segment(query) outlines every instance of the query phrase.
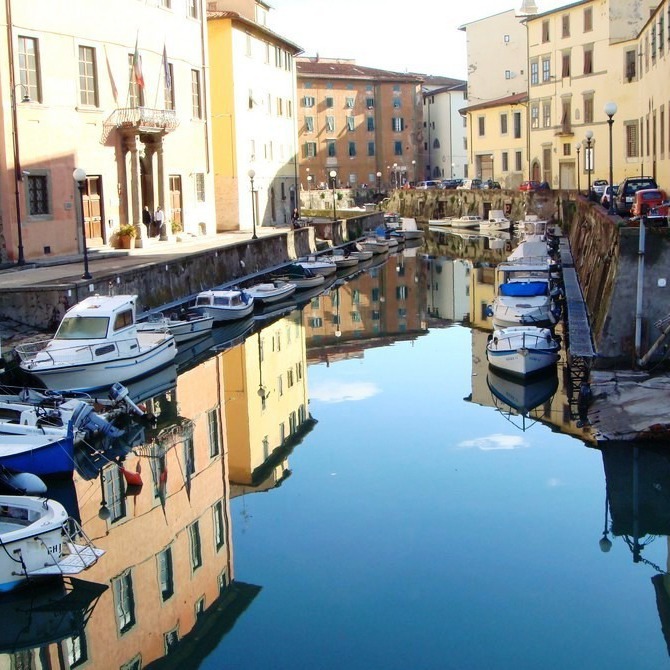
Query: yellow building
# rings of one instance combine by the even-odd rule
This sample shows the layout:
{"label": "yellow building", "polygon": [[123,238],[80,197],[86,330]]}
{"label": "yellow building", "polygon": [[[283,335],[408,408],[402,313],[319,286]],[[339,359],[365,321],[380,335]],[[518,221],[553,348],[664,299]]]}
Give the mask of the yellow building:
{"label": "yellow building", "polygon": [[298,131],[300,158],[300,184],[307,190],[331,187],[333,176],[338,187],[378,189],[399,186],[423,173],[423,166],[418,163],[423,154],[423,119],[421,86],[422,78],[416,75],[391,72],[360,66],[350,60],[317,58],[298,58]]}

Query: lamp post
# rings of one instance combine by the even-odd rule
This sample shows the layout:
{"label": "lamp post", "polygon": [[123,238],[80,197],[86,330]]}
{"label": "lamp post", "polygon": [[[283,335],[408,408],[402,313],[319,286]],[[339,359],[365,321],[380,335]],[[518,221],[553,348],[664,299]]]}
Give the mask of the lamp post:
{"label": "lamp post", "polygon": [[394,186],[394,187],[397,191],[398,188],[398,164],[394,162],[393,166]]}
{"label": "lamp post", "polygon": [[381,191],[381,179],[382,175],[381,171],[377,171],[376,175],[377,181],[377,193],[379,194]]}
{"label": "lamp post", "polygon": [[86,179],[87,175],[84,169],[80,168],[75,168],[72,174],[74,179],[77,183],[79,191],[79,198],[81,214],[81,227],[83,248],[84,272],[81,279],[92,279],[92,276],[89,272],[87,246],[87,241],[84,212],[83,207],[83,196],[86,185]]}
{"label": "lamp post", "polygon": [[608,205],[608,214],[612,216],[615,212],[614,205],[614,200],[612,196],[613,184],[613,117],[617,110],[617,105],[613,102],[608,102],[604,107],[604,113],[608,116],[609,136],[609,172],[610,194]]}
{"label": "lamp post", "polygon": [[254,184],[255,172],[252,168],[248,171],[248,175],[250,179],[250,183],[252,204],[252,227],[253,225],[252,239],[258,239],[256,232],[256,209]]}
{"label": "lamp post", "polygon": [[333,221],[337,221],[336,212],[336,182],[337,172],[334,170],[330,170],[329,174],[331,182],[333,198]]}
{"label": "lamp post", "polygon": [[591,130],[587,130],[585,135],[586,137],[587,144],[585,157],[586,161],[588,184],[587,198],[590,200],[591,196],[591,180],[592,158],[591,148],[593,133]]}
{"label": "lamp post", "polygon": [[311,189],[312,176],[310,175],[307,176],[308,188],[308,192],[312,190]]}
{"label": "lamp post", "polygon": [[577,189],[578,195],[580,192],[580,171],[581,169],[580,160],[581,142],[576,142],[575,147],[577,158],[576,162],[577,182]]}
{"label": "lamp post", "polygon": [[20,164],[18,128],[16,93],[16,89],[21,87],[24,92],[22,99],[23,104],[31,101],[24,84],[18,84],[12,88],[11,94],[13,137],[13,154],[15,174],[15,202],[17,222],[17,265],[21,266],[25,264],[22,230],[20,200],[19,184],[23,178],[23,174]]}
{"label": "lamp post", "polygon": [[416,181],[416,160],[413,159],[411,162],[412,166],[412,181],[415,185]]}

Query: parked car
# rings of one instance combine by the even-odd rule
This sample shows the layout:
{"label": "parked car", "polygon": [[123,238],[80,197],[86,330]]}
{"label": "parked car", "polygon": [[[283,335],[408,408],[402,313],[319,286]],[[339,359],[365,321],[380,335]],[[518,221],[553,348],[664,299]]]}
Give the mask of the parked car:
{"label": "parked car", "polygon": [[519,191],[533,191],[538,190],[540,186],[540,182],[533,180],[528,180],[522,182],[519,187]]}
{"label": "parked car", "polygon": [[463,179],[443,179],[440,186],[444,189],[455,189],[462,184]]}
{"label": "parked car", "polygon": [[441,187],[439,181],[433,180],[429,180],[425,181],[421,181],[416,184],[416,189],[420,190],[433,189],[437,189]]}
{"label": "parked car", "polygon": [[482,189],[501,189],[501,186],[499,182],[490,179],[485,181],[484,181],[481,186]]}
{"label": "parked car", "polygon": [[600,201],[601,204],[604,208],[609,209],[610,195],[613,192],[615,196],[618,190],[618,185],[611,186],[607,185]]}
{"label": "parked car", "polygon": [[596,179],[592,184],[591,188],[591,192],[589,194],[589,199],[596,202],[600,201],[609,183],[606,179]]}
{"label": "parked car", "polygon": [[482,180],[477,178],[473,179],[463,179],[461,184],[456,188],[460,190],[479,189],[482,187]]}
{"label": "parked car", "polygon": [[627,177],[619,184],[618,191],[614,197],[615,209],[617,213],[622,216],[629,216],[634,200],[635,193],[639,190],[646,189],[657,189],[658,185],[653,177],[639,176],[641,177]]}
{"label": "parked car", "polygon": [[669,205],[668,196],[665,190],[661,189],[641,189],[635,192],[633,202],[630,213],[632,218],[646,217],[647,221],[650,225],[666,225],[668,221]]}

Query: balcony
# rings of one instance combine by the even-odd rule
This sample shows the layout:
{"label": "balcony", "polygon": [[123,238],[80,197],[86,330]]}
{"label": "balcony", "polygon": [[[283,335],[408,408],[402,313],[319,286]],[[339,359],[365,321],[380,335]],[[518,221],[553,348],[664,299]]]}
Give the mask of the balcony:
{"label": "balcony", "polygon": [[115,110],[107,121],[108,125],[123,132],[166,134],[176,129],[179,123],[176,114],[174,110],[155,109],[143,107],[136,107],[132,108],[123,108]]}

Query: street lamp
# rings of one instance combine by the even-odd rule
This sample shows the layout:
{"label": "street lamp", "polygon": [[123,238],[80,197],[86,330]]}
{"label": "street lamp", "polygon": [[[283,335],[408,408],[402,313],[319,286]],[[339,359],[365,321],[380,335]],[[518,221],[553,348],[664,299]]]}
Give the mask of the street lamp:
{"label": "street lamp", "polygon": [[377,189],[378,195],[381,191],[381,179],[382,175],[381,171],[377,171],[376,175],[377,181]]}
{"label": "street lamp", "polygon": [[416,160],[412,160],[411,162],[412,166],[412,180],[415,185],[416,181]]}
{"label": "street lamp", "polygon": [[23,173],[20,165],[18,127],[16,96],[16,89],[20,87],[23,89],[22,103],[26,103],[31,101],[26,88],[23,84],[18,84],[12,88],[11,95],[12,112],[13,134],[13,153],[15,173],[15,202],[17,221],[17,265],[21,266],[25,264],[22,230],[20,202],[19,183],[23,178]]}
{"label": "street lamp", "polygon": [[580,192],[580,170],[581,172],[580,157],[581,144],[582,143],[578,142],[575,144],[575,148],[577,156],[576,164],[577,180],[577,189],[578,195]]}
{"label": "street lamp", "polygon": [[252,204],[252,220],[253,230],[251,239],[258,239],[256,232],[256,206],[254,184],[255,170],[251,169],[247,172],[250,179],[250,183]]}
{"label": "street lamp", "polygon": [[334,170],[330,170],[329,174],[331,182],[333,197],[333,221],[337,221],[336,212],[336,191],[335,193],[337,172]]}
{"label": "street lamp", "polygon": [[394,184],[394,188],[398,190],[398,167],[397,163],[394,163],[393,166]]}
{"label": "street lamp", "polygon": [[615,212],[614,205],[614,198],[612,197],[613,185],[613,122],[614,124],[613,117],[617,110],[617,105],[613,102],[608,102],[604,107],[604,113],[608,116],[609,134],[609,172],[610,194],[608,205],[608,214],[612,216]]}
{"label": "street lamp", "polygon": [[591,148],[593,133],[591,130],[587,130],[585,134],[587,143],[586,153],[585,157],[586,161],[588,184],[587,198],[590,199],[591,197],[591,180],[592,158]]}
{"label": "street lamp", "polygon": [[87,246],[87,241],[83,203],[83,196],[86,185],[86,181],[87,175],[85,170],[81,168],[75,168],[72,174],[73,178],[77,183],[79,191],[79,195],[81,215],[81,227],[83,247],[84,273],[81,279],[92,279],[92,276],[89,272]]}
{"label": "street lamp", "polygon": [[307,176],[308,186],[308,192],[312,190],[311,189],[312,176],[310,175]]}

